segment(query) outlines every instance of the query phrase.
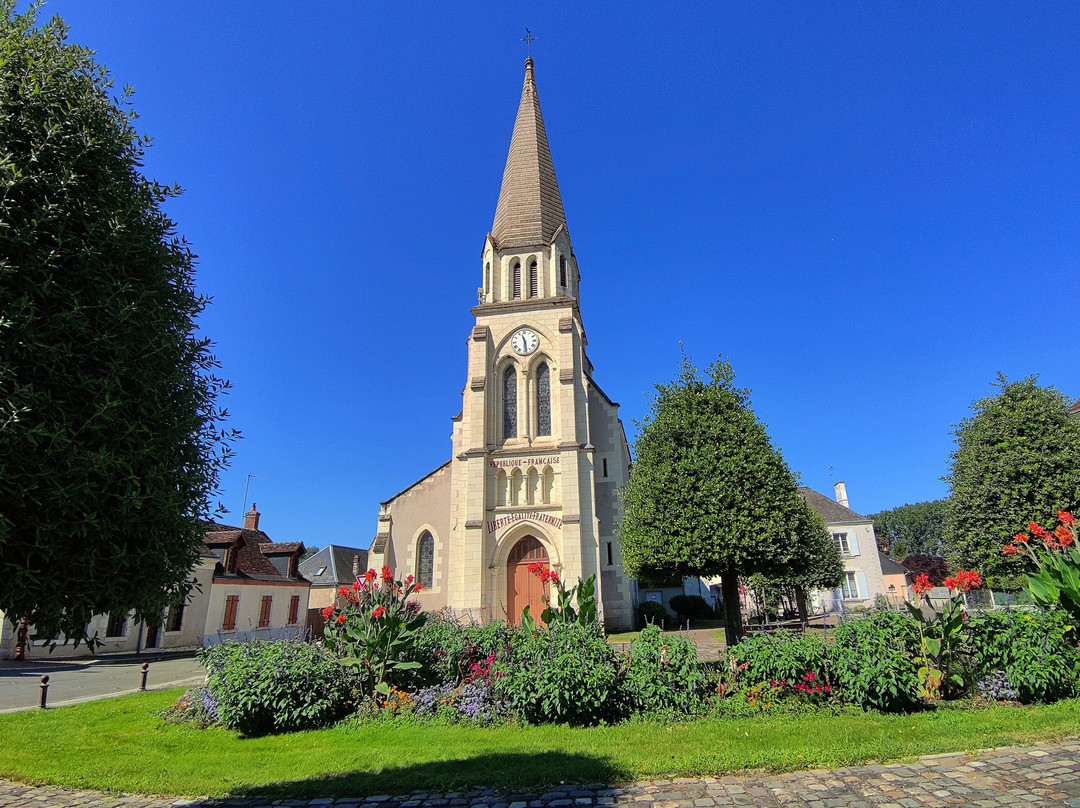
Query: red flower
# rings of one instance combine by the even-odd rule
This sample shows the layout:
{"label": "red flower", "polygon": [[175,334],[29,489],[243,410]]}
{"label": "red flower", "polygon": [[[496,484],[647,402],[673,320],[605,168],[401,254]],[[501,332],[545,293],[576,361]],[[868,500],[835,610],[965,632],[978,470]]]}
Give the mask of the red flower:
{"label": "red flower", "polygon": [[365,582],[369,584],[376,579],[376,572],[372,569],[370,569],[365,573],[364,578]]}
{"label": "red flower", "polygon": [[1023,533],[1019,533],[1015,535],[1014,539],[1019,542],[1028,543],[1029,541],[1028,537]]}
{"label": "red flower", "polygon": [[549,576],[551,582],[558,584],[560,580],[558,576],[554,571],[550,571]]}
{"label": "red flower", "polygon": [[1073,542],[1074,538],[1071,531],[1064,525],[1059,525],[1054,532],[1054,536],[1063,548]]}
{"label": "red flower", "polygon": [[350,592],[349,588],[345,586],[341,586],[338,591],[338,595],[344,598],[348,598]]}
{"label": "red flower", "polygon": [[344,624],[346,621],[346,617],[343,613],[342,615],[339,615],[336,621],[339,624]]}
{"label": "red flower", "polygon": [[922,573],[917,578],[912,588],[915,594],[922,594],[933,588],[933,586],[926,573]]}
{"label": "red flower", "polygon": [[1007,555],[1014,555],[1019,551],[1014,544],[1010,543],[1003,547],[1002,552]]}
{"label": "red flower", "polygon": [[945,579],[944,584],[951,590],[956,590],[964,592],[980,588],[982,584],[980,575],[974,571],[969,571],[959,570],[955,577]]}
{"label": "red flower", "polygon": [[407,586],[411,584],[414,580],[414,576],[411,574],[409,574],[404,581],[405,586]]}
{"label": "red flower", "polygon": [[418,592],[422,590],[424,588],[424,584],[417,584],[414,590],[414,592]]}
{"label": "red flower", "polygon": [[382,568],[381,574],[380,576],[383,581],[392,581],[394,577],[393,572],[389,566],[384,565]]}
{"label": "red flower", "polygon": [[331,605],[326,607],[322,611],[323,616],[325,620],[329,620],[335,611],[335,607]]}
{"label": "red flower", "polygon": [[1071,525],[1074,523],[1074,519],[1073,515],[1069,512],[1065,511],[1058,511],[1058,518],[1060,522],[1066,525]]}
{"label": "red flower", "polygon": [[1043,528],[1034,522],[1030,522],[1028,526],[1029,531],[1038,538],[1045,540],[1051,535]]}
{"label": "red flower", "polygon": [[371,614],[373,618],[380,618],[385,615],[386,611],[385,607],[379,606],[373,610]]}

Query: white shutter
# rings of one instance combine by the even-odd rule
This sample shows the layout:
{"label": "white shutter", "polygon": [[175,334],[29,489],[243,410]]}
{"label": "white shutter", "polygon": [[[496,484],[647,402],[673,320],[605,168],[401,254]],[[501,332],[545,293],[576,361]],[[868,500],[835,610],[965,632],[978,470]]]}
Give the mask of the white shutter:
{"label": "white shutter", "polygon": [[849,550],[851,556],[859,556],[860,554],[859,545],[855,529],[850,529],[847,534],[848,538]]}
{"label": "white shutter", "polygon": [[862,571],[856,571],[856,577],[858,589],[859,590],[857,596],[860,599],[869,599],[870,597],[865,576]]}

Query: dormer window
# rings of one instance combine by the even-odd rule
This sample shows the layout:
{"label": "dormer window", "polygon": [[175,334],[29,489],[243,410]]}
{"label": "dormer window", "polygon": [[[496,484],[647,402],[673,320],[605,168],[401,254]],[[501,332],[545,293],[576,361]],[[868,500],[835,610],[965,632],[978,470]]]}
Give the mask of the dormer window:
{"label": "dormer window", "polygon": [[296,555],[294,555],[289,557],[287,568],[287,577],[296,578],[298,574],[298,560]]}
{"label": "dormer window", "polygon": [[224,570],[226,574],[235,574],[237,567],[237,549],[234,547],[230,547],[225,550],[223,564]]}

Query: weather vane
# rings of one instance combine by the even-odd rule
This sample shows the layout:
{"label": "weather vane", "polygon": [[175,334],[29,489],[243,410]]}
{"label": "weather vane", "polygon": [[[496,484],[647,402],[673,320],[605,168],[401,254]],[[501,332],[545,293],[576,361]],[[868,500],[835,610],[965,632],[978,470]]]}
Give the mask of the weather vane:
{"label": "weather vane", "polygon": [[527,43],[528,54],[528,58],[532,59],[531,58],[531,43],[537,39],[531,33],[530,29],[526,27],[526,36],[519,40]]}

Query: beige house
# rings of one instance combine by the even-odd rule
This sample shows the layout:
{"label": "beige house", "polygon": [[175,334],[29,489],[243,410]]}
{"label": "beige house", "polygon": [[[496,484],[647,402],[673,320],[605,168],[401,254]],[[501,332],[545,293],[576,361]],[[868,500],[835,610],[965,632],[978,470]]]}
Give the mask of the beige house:
{"label": "beige house", "polygon": [[878,547],[872,521],[850,509],[844,481],[835,484],[835,501],[807,487],[799,488],[803,499],[822,517],[831,536],[840,548],[845,568],[844,579],[840,588],[834,591],[822,591],[815,594],[815,609],[827,612],[837,612],[861,607],[868,608],[874,605],[877,595],[888,595],[888,587],[883,576]]}
{"label": "beige house", "polygon": [[419,596],[428,610],[447,606],[481,620],[517,620],[526,604],[536,613],[542,593],[527,567],[531,563],[547,564],[570,584],[595,573],[602,615],[611,628],[632,625],[636,586],[622,571],[614,527],[621,511],[616,491],[628,478],[630,456],[617,406],[596,383],[579,304],[579,268],[571,241],[538,100],[532,58],[525,62],[525,79],[491,231],[483,241],[477,305],[470,310],[476,322],[468,335],[462,411],[453,420],[451,459],[382,503],[367,566],[389,565],[401,577],[412,573],[426,586]]}
{"label": "beige house", "polygon": [[[192,649],[230,639],[301,637],[307,630],[309,582],[297,572],[304,545],[299,542],[275,543],[258,528],[260,515],[254,507],[246,514],[244,528],[210,524],[192,578],[192,589],[183,603],[174,605],[164,612],[160,628],[133,621],[133,615],[95,615],[88,625],[87,634],[102,641],[94,655]],[[33,641],[27,651],[28,659],[91,657],[86,645],[58,645],[50,652],[43,641]],[[0,615],[0,658],[12,659],[17,644],[16,629]]]}

